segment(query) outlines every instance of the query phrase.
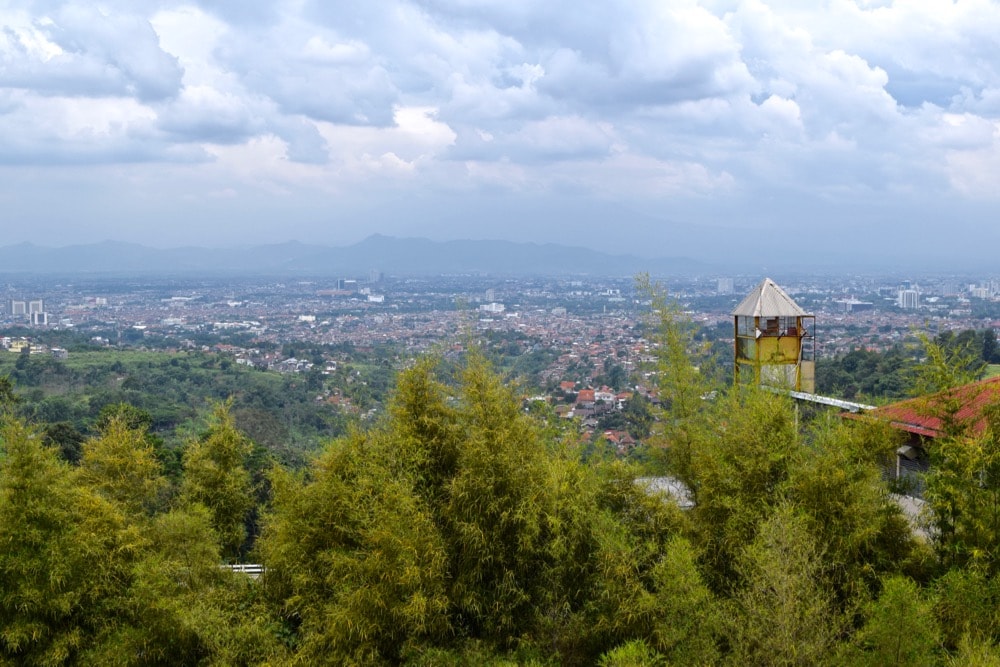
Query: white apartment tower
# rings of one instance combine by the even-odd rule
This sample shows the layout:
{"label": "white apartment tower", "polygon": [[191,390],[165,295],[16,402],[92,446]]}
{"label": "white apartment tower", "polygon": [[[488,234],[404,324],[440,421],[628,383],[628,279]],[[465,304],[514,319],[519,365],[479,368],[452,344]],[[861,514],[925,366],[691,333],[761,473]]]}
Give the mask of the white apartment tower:
{"label": "white apartment tower", "polygon": [[901,309],[916,309],[919,304],[919,296],[917,291],[912,289],[903,289],[898,291],[897,304]]}

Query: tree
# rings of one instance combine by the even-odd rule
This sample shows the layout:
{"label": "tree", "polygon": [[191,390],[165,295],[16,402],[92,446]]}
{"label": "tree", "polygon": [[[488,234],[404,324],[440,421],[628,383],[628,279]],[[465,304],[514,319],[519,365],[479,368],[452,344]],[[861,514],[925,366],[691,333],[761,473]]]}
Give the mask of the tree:
{"label": "tree", "polygon": [[734,614],[729,617],[734,664],[773,665],[815,665],[830,652],[840,631],[841,621],[833,610],[831,598],[823,583],[821,557],[804,523],[789,506],[782,506],[762,525],[759,533],[740,558],[738,568],[743,582],[736,594]]}
{"label": "tree", "polygon": [[982,358],[984,362],[992,364],[996,363],[1000,363],[1000,347],[997,343],[996,331],[992,327],[988,327],[983,331],[982,342]]}
{"label": "tree", "polygon": [[754,540],[759,526],[784,500],[789,470],[799,450],[794,414],[786,398],[751,388],[742,388],[716,398],[711,409],[718,411],[714,429],[707,426],[689,432],[689,441],[693,444],[684,480],[691,493],[695,504],[691,511],[708,580],[716,592],[723,592],[737,576],[735,567],[746,544]]}
{"label": "tree", "polygon": [[68,422],[47,423],[44,427],[44,439],[46,445],[57,448],[63,461],[73,464],[78,463],[82,454],[82,446],[87,438]]}
{"label": "tree", "polygon": [[468,624],[485,639],[504,645],[533,623],[533,608],[543,587],[544,534],[543,527],[545,471],[544,454],[531,421],[521,412],[516,398],[497,375],[490,373],[481,357],[473,354],[464,373],[459,414],[463,445],[458,453],[456,471],[449,484],[448,498],[442,510],[443,530],[451,556],[448,570],[452,573],[451,597],[463,624]]}
{"label": "tree", "polygon": [[722,621],[720,615],[720,605],[705,583],[697,566],[697,552],[688,540],[675,535],[666,545],[662,558],[653,568],[653,592],[656,602],[657,615],[652,634],[654,645],[668,659],[670,664],[713,664],[718,658],[717,638],[722,632]]}
{"label": "tree", "polygon": [[638,439],[644,439],[650,435],[654,420],[650,402],[643,394],[635,393],[625,403],[622,412],[629,434]]}
{"label": "tree", "polygon": [[940,627],[943,646],[949,650],[957,650],[965,643],[991,642],[1000,632],[1000,620],[997,616],[996,610],[1000,601],[1000,580],[990,576],[979,566],[972,564],[971,566],[950,568],[933,583],[932,598],[935,617]]}
{"label": "tree", "polygon": [[15,391],[15,385],[9,375],[0,376],[0,411],[8,411],[20,402],[20,398]]}
{"label": "tree", "polygon": [[116,601],[113,613],[114,622],[107,625],[81,659],[82,664],[158,665],[202,664],[286,664],[288,656],[278,640],[276,619],[264,608],[249,579],[219,567],[221,557],[211,522],[212,517],[204,506],[192,505],[157,515],[143,528],[149,542],[132,568],[129,586]]}
{"label": "tree", "polygon": [[662,287],[651,282],[648,275],[639,275],[637,279],[637,291],[647,294],[651,300],[653,324],[656,330],[657,376],[658,389],[664,407],[661,451],[666,453],[669,471],[694,490],[692,460],[699,446],[699,439],[710,427],[707,417],[705,397],[709,396],[716,387],[707,373],[702,373],[692,360],[693,328],[683,317],[678,305],[668,299]]}
{"label": "tree", "polygon": [[659,667],[669,664],[665,658],[654,650],[644,640],[633,640],[602,655],[598,663],[599,667]]}
{"label": "tree", "polygon": [[915,583],[906,577],[892,576],[884,581],[882,592],[877,599],[868,606],[866,623],[855,636],[853,641],[859,652],[853,656],[852,662],[877,666],[917,667],[937,664],[935,652],[939,645],[939,634],[930,603],[924,599]]}
{"label": "tree", "polygon": [[[124,414],[120,413],[103,422],[101,436],[88,440],[83,446],[79,475],[82,481],[107,499],[116,503],[129,515],[139,515],[152,511],[158,499],[158,495],[167,485],[161,474],[161,469],[152,446],[147,439],[144,423],[132,421]],[[133,422],[141,425],[137,428],[132,426]]]}
{"label": "tree", "polygon": [[835,602],[840,610],[848,611],[871,597],[881,586],[880,578],[898,571],[916,549],[911,527],[890,495],[881,475],[881,463],[894,453],[898,443],[898,432],[879,422],[828,422],[822,419],[806,432],[804,446],[800,447],[791,461],[784,496],[798,511],[823,556],[823,573],[835,595]]}
{"label": "tree", "polygon": [[963,434],[972,424],[959,420],[958,413],[963,405],[965,398],[960,392],[949,391],[971,383],[982,377],[984,366],[977,351],[973,351],[968,345],[959,346],[943,344],[938,340],[933,341],[925,336],[921,336],[925,358],[923,362],[917,367],[912,388],[913,395],[920,397],[929,397],[923,409],[939,418],[942,423],[941,430],[945,435],[954,436]]}
{"label": "tree", "polygon": [[274,499],[258,549],[269,571],[265,581],[271,596],[282,604],[288,619],[296,619],[300,658],[306,661],[333,661],[346,664],[398,662],[403,651],[417,643],[438,643],[450,636],[446,579],[447,559],[438,517],[429,502],[440,508],[456,464],[459,433],[454,409],[447,406],[441,385],[433,380],[429,363],[424,361],[400,377],[400,390],[384,426],[366,433],[358,432],[330,444],[304,479],[279,470],[273,472]]}
{"label": "tree", "polygon": [[184,473],[180,496],[185,502],[203,504],[212,515],[212,525],[217,534],[224,558],[236,559],[247,537],[245,521],[254,501],[249,474],[244,465],[251,451],[251,444],[236,428],[228,403],[216,405],[211,416],[207,432],[201,437],[190,442],[184,454]]}
{"label": "tree", "polygon": [[274,500],[259,546],[271,598],[281,603],[289,620],[298,619],[299,659],[394,663],[409,655],[459,661],[455,656],[480,654],[473,645],[498,653],[535,648],[571,664],[593,664],[604,651],[638,636],[680,660],[687,655],[710,661],[716,654],[711,595],[698,574],[694,550],[678,535],[685,520],[679,508],[634,484],[635,470],[616,463],[607,467],[582,464],[576,443],[558,440],[559,430],[539,429],[535,417],[524,413],[514,392],[473,352],[456,387],[442,384],[434,360],[422,360],[401,375],[386,420],[376,428],[333,442],[305,476],[274,471]]}
{"label": "tree", "polygon": [[935,544],[942,561],[947,565],[964,565],[972,563],[984,568],[992,574],[1000,573],[1000,406],[987,406],[982,415],[986,422],[986,429],[978,435],[971,432],[972,426],[964,427],[968,434],[939,438],[934,444],[932,455],[933,468],[926,478],[925,497],[933,510],[933,519],[935,527]]}
{"label": "tree", "polygon": [[950,338],[939,336],[935,341],[923,339],[926,358],[918,370],[913,390],[925,397],[918,409],[939,420],[939,434],[930,450],[932,471],[927,475],[925,497],[932,510],[935,546],[943,563],[947,566],[975,563],[993,573],[1000,571],[1000,419],[1000,406],[989,403],[979,410],[962,410],[970,403],[982,402],[976,387],[966,387],[981,376],[983,363],[969,341],[957,343]]}
{"label": "tree", "polygon": [[114,403],[102,407],[96,420],[94,426],[98,431],[102,432],[109,428],[112,422],[117,422],[119,426],[130,430],[147,432],[153,425],[153,417],[148,411],[126,403]]}
{"label": "tree", "polygon": [[109,622],[114,623],[113,613],[105,617],[106,606],[119,595],[142,541],[137,531],[127,525],[112,503],[74,483],[69,467],[58,460],[54,451],[43,446],[39,437],[20,421],[7,419],[0,434],[5,454],[0,460],[0,640],[0,663],[54,665],[75,661]]}

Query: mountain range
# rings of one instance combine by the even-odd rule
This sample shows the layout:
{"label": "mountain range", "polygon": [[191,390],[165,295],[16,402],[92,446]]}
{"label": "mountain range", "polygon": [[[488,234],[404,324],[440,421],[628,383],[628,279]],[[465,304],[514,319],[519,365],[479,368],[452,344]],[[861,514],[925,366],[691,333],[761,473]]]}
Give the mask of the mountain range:
{"label": "mountain range", "polygon": [[459,240],[439,242],[421,238],[397,238],[375,234],[353,245],[335,247],[306,244],[294,241],[279,244],[219,249],[192,247],[161,249],[128,243],[108,241],[93,244],[49,247],[26,243],[0,247],[0,272],[60,274],[90,273],[171,274],[181,273],[228,274],[284,274],[346,276],[378,270],[388,275],[414,275],[480,273],[506,275],[629,275],[644,271],[657,275],[692,275],[714,270],[711,265],[684,257],[644,258],[631,255],[616,255],[585,248],[551,244],[519,243],[495,240]]}

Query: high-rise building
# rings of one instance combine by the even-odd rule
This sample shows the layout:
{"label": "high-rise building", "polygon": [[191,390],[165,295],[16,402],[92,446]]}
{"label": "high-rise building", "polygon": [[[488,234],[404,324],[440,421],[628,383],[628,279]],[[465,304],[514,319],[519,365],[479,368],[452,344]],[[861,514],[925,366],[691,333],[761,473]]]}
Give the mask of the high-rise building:
{"label": "high-rise building", "polygon": [[28,302],[28,315],[44,312],[44,305],[42,299],[36,299]]}
{"label": "high-rise building", "polygon": [[731,278],[719,278],[717,282],[717,295],[729,295],[734,293],[734,280]]}
{"label": "high-rise building", "polygon": [[900,308],[907,309],[914,309],[918,308],[919,302],[919,296],[917,291],[912,289],[902,289],[898,291],[897,304]]}
{"label": "high-rise building", "polygon": [[11,315],[16,316],[23,316],[27,315],[27,308],[25,300],[12,300],[10,306],[10,311]]}
{"label": "high-rise building", "polygon": [[955,296],[961,293],[957,281],[950,280],[942,283],[940,287],[939,293],[944,296]]}

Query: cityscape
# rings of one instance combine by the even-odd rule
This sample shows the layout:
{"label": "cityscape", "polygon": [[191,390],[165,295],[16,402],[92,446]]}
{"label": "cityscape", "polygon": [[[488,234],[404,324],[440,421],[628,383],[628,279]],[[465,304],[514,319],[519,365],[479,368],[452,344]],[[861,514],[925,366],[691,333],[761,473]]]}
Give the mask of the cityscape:
{"label": "cityscape", "polygon": [[[399,277],[388,267],[338,279],[203,277],[82,277],[8,276],[5,286],[2,347],[14,354],[28,348],[31,354],[67,358],[68,350],[43,344],[44,335],[62,331],[96,347],[208,352],[228,357],[236,364],[284,373],[309,373],[315,367],[328,376],[355,353],[377,350],[397,370],[426,353],[441,354],[484,336],[502,342],[509,360],[520,358],[513,370],[524,391],[538,393],[558,405],[566,392],[600,390],[609,370],[618,367],[614,393],[649,390],[653,351],[648,326],[651,296],[637,291],[635,278],[581,276],[499,277],[483,274]],[[1000,328],[1000,283],[990,276],[893,276],[805,277],[792,275],[780,281],[783,289],[816,318],[814,345],[820,363],[855,351],[882,352],[898,347],[916,347],[920,335]],[[761,279],[760,275],[710,276],[662,279],[659,285],[696,329],[696,340],[707,344],[720,367],[732,377],[733,307]],[[321,389],[336,407],[357,412],[345,388],[325,382]],[[561,415],[588,417],[590,413],[562,405]],[[381,402],[363,406],[369,417],[375,414]]]}
{"label": "cityscape", "polygon": [[[215,348],[235,355],[243,363],[268,367],[282,360],[254,352],[253,342],[279,346],[289,343],[366,346],[392,344],[412,356],[455,341],[468,329],[517,332],[534,345],[550,346],[562,353],[616,356],[637,343],[629,335],[648,312],[649,296],[638,294],[631,278],[525,277],[518,278],[477,275],[401,277],[375,269],[365,276],[339,279],[183,278],[28,278],[7,276],[2,325],[91,333],[104,344],[189,347],[206,334],[218,338]],[[817,357],[834,357],[856,349],[884,350],[919,332],[934,336],[940,332],[1000,327],[1000,282],[988,276],[958,276],[914,278],[854,276],[841,278],[792,276],[779,281],[784,289],[817,318]],[[662,280],[661,285],[689,319],[714,339],[732,342],[731,309],[763,276],[710,277]]]}

